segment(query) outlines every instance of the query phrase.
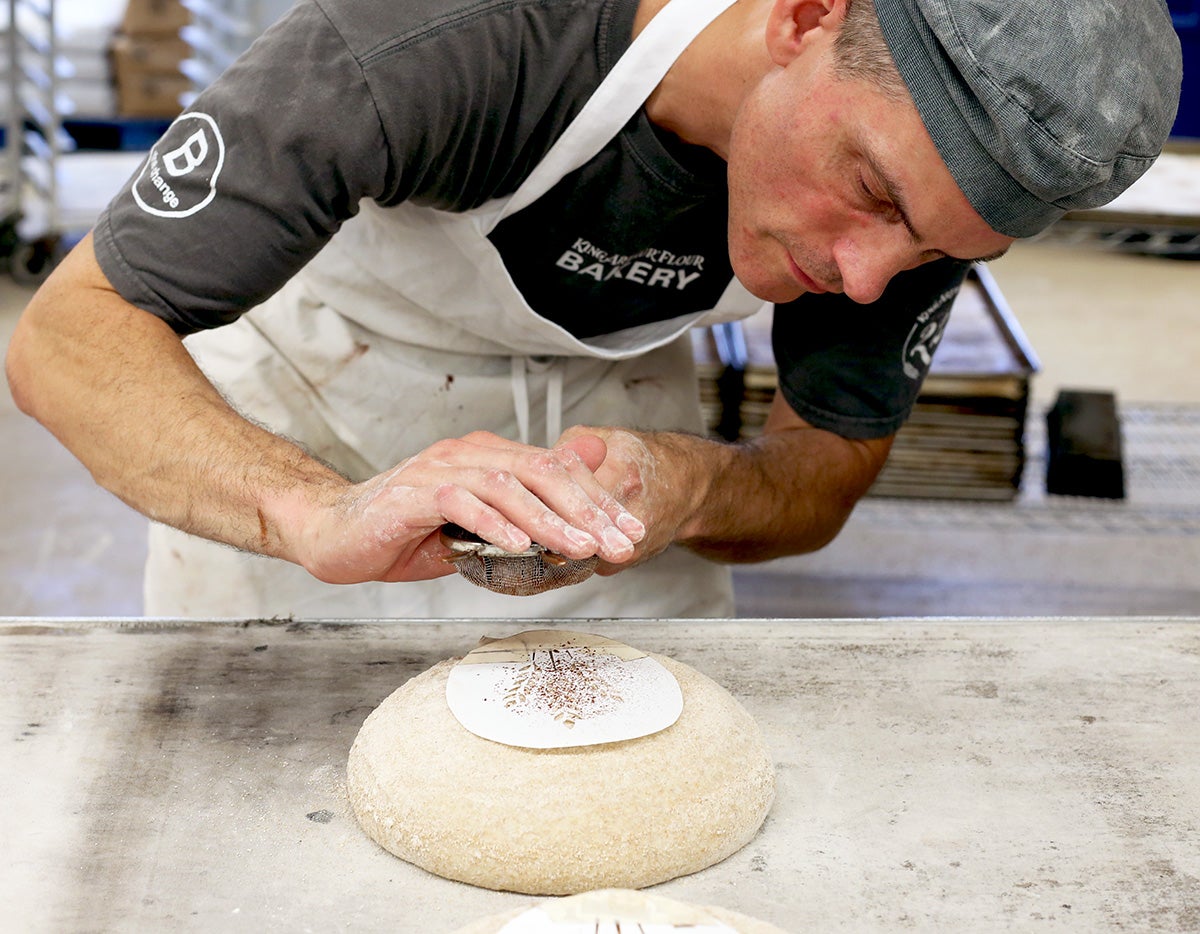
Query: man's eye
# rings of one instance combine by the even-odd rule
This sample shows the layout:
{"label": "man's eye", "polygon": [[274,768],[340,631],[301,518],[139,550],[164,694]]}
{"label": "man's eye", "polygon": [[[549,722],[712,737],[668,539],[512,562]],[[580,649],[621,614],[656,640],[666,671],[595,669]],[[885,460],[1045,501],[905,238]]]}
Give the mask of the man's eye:
{"label": "man's eye", "polygon": [[898,221],[902,219],[899,211],[890,200],[877,194],[861,173],[858,178],[860,193],[871,211],[884,215],[890,221]]}
{"label": "man's eye", "polygon": [[893,206],[885,199],[878,196],[872,189],[860,172],[858,180],[860,191],[866,201],[875,209],[888,209]]}

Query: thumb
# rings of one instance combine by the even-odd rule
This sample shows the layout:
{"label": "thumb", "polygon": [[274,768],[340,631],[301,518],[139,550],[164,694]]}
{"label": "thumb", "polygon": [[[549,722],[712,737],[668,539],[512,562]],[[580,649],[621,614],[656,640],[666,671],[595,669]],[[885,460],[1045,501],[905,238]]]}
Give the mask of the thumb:
{"label": "thumb", "polygon": [[589,469],[594,472],[601,466],[607,455],[607,446],[601,438],[591,434],[581,433],[561,441],[556,447],[568,449],[579,455]]}

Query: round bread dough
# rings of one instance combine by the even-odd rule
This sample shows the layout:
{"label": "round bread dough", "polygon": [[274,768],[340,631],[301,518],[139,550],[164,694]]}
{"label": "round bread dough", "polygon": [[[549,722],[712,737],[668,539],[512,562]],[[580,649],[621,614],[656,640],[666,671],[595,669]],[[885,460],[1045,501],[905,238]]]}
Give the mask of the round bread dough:
{"label": "round bread dough", "polygon": [[[567,902],[579,901],[581,905],[627,907],[636,896],[641,896],[648,902],[661,910],[673,906],[684,908],[682,903],[660,896],[655,896],[623,890],[605,890],[573,896],[562,901]],[[716,921],[740,934],[786,934],[783,930],[771,924],[722,908],[710,906],[703,906],[699,909]],[[452,934],[499,934],[504,926],[538,905],[534,905],[481,919],[457,930]],[[682,931],[690,930],[683,926]]]}
{"label": "round bread dough", "polygon": [[366,719],[350,751],[346,776],[349,799],[360,825],[373,840],[395,855],[440,876],[488,888],[538,895],[565,895],[606,888],[637,889],[704,869],[736,852],[755,836],[774,798],[774,769],[759,726],[728,691],[692,668],[668,658],[652,655],[678,679],[684,699],[683,712],[673,726],[648,736],[600,745],[545,749],[518,748],[483,739],[469,732],[455,719],[446,702],[446,681],[457,659],[444,661],[399,687]]}

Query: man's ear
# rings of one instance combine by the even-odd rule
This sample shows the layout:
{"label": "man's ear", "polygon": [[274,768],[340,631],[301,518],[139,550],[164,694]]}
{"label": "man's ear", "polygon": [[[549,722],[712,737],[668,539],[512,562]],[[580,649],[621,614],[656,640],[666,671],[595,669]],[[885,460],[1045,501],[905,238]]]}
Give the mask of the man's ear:
{"label": "man's ear", "polygon": [[773,61],[778,65],[785,67],[805,49],[819,30],[836,30],[841,24],[850,0],[772,0],[766,27],[766,42]]}

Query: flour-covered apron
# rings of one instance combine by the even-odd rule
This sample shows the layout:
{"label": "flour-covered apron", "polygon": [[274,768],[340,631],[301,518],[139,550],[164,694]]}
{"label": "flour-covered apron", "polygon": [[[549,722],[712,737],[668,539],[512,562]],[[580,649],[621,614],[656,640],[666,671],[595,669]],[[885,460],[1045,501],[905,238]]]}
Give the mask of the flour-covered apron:
{"label": "flour-covered apron", "polygon": [[[702,431],[689,328],[749,316],[763,305],[734,281],[713,310],[582,340],[533,312],[517,290],[487,235],[502,219],[527,206],[599,152],[634,115],[680,53],[733,0],[672,0],[639,35],[528,179],[511,195],[462,214],[405,205],[384,209],[368,201],[307,267],[273,298],[228,327],[190,337],[187,345],[207,374],[239,410],[306,448],[356,481],[376,475],[438,440],[483,428],[528,443],[551,446],[565,426],[583,424]],[[325,585],[288,562],[256,556],[153,524],[145,585],[145,612],[151,616],[363,618],[562,617],[689,617],[732,615],[732,593],[729,570],[676,547],[627,572],[530,597],[499,596],[454,576],[426,582]]]}

